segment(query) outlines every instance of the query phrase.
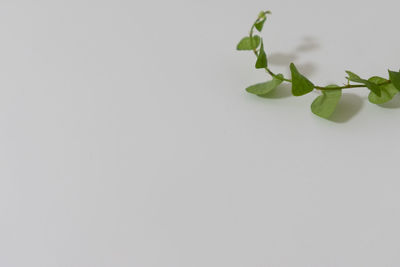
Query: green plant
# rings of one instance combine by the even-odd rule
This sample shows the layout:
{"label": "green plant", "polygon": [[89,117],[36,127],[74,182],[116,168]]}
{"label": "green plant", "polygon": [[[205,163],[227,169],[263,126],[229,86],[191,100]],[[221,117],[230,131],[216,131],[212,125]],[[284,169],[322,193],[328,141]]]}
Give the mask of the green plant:
{"label": "green plant", "polygon": [[329,118],[333,113],[342,95],[342,90],[354,88],[366,88],[370,90],[369,101],[375,104],[382,104],[391,100],[400,90],[400,72],[392,71],[389,70],[389,80],[381,77],[375,76],[368,79],[364,79],[350,71],[345,71],[348,75],[346,84],[342,86],[335,85],[321,86],[316,85],[304,76],[297,70],[296,66],[292,63],[290,65],[291,78],[290,79],[281,74],[276,74],[269,68],[267,55],[264,48],[264,43],[262,38],[254,33],[255,31],[262,32],[263,28],[268,16],[272,12],[268,11],[262,11],[258,16],[251,28],[248,36],[242,39],[237,46],[237,50],[242,51],[253,51],[257,59],[255,65],[255,69],[264,69],[272,78],[272,80],[245,88],[247,92],[260,96],[265,95],[276,89],[283,82],[291,83],[292,87],[292,94],[295,96],[301,96],[309,93],[314,90],[319,90],[322,94],[315,99],[311,106],[312,113],[324,118]]}

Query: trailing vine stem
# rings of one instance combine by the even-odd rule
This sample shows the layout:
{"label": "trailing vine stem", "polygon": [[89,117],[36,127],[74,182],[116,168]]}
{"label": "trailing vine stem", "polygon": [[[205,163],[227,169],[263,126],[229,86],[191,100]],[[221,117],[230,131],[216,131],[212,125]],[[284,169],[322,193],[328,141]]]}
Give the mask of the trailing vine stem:
{"label": "trailing vine stem", "polygon": [[248,51],[253,52],[257,59],[255,66],[256,69],[264,69],[272,78],[272,80],[265,82],[255,84],[246,88],[246,92],[259,96],[264,96],[277,89],[280,84],[284,82],[290,82],[293,96],[303,96],[315,90],[319,90],[322,94],[315,99],[311,105],[311,111],[317,116],[328,119],[332,116],[342,96],[342,89],[361,88],[368,88],[370,92],[367,99],[373,104],[380,105],[390,101],[395,96],[400,93],[400,71],[396,71],[388,70],[389,79],[377,76],[370,77],[369,79],[363,79],[358,75],[350,71],[346,71],[347,75],[347,83],[342,86],[336,85],[320,86],[316,85],[306,77],[300,73],[294,63],[290,63],[290,69],[291,77],[287,78],[282,74],[276,74],[269,68],[267,55],[265,51],[263,39],[259,35],[255,35],[255,30],[261,33],[270,11],[263,12],[258,15],[257,19],[253,24],[250,30],[249,35],[241,39],[237,46],[237,51]]}
{"label": "trailing vine stem", "polygon": [[[350,89],[355,88],[366,88],[368,87],[364,84],[360,84],[358,85],[352,84],[351,85],[349,81],[348,84],[343,86],[340,86],[332,88],[323,86],[314,85],[314,88],[321,91],[326,90]],[[264,11],[266,12],[261,12],[257,19],[253,24],[250,30],[249,35],[250,40],[252,48],[253,47],[255,47],[254,42],[253,35],[254,37],[254,30],[256,26],[257,22],[258,24],[262,18],[268,14],[272,14],[271,13],[270,11]],[[279,77],[279,76],[274,73],[267,65],[264,69],[270,75],[275,78],[285,82],[292,83],[292,80],[284,77],[284,76]],[[376,84],[379,86],[387,85],[392,83],[390,79],[386,81],[381,83]],[[256,57],[258,58],[259,54],[257,50],[257,48],[252,49]]]}

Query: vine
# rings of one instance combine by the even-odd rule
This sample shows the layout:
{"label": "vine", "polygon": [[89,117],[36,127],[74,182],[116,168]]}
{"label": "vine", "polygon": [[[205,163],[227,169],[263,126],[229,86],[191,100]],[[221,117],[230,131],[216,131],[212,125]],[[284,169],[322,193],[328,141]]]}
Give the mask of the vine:
{"label": "vine", "polygon": [[272,13],[269,11],[261,11],[256,20],[251,27],[249,35],[243,38],[237,46],[237,50],[242,51],[252,51],[256,57],[255,69],[264,69],[273,79],[263,83],[256,84],[246,88],[247,92],[260,96],[265,95],[273,91],[283,82],[291,83],[293,96],[302,96],[307,94],[314,90],[318,90],[323,93],[315,99],[311,106],[312,113],[324,118],[329,118],[334,112],[342,96],[342,90],[356,88],[366,88],[370,90],[368,98],[371,103],[378,104],[382,104],[391,100],[400,90],[400,72],[388,70],[389,75],[388,79],[376,76],[374,76],[368,79],[364,79],[350,71],[346,71],[347,75],[347,84],[342,86],[334,85],[322,86],[316,85],[298,71],[293,62],[290,65],[291,78],[287,78],[282,74],[276,74],[269,68],[267,55],[264,48],[264,44],[263,40],[260,36],[255,34],[256,29],[261,34],[268,16]]}

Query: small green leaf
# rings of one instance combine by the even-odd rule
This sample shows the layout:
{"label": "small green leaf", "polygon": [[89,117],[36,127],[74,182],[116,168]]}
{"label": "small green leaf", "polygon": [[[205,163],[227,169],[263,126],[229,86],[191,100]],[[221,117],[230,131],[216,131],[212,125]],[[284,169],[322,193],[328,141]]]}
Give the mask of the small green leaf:
{"label": "small green leaf", "polygon": [[261,45],[259,53],[255,67],[258,69],[266,68],[268,64],[267,61],[267,57],[264,49],[263,40],[261,40]]}
{"label": "small green leaf", "polygon": [[356,74],[350,71],[346,71],[346,73],[350,76],[347,79],[351,81],[359,83],[363,83],[364,81],[364,80],[360,78],[361,77]]}
{"label": "small green leaf", "polygon": [[272,12],[268,11],[264,12],[265,11],[261,11],[258,16],[258,18],[259,20],[264,19],[266,18],[266,14],[270,14]]}
{"label": "small green leaf", "polygon": [[313,91],[314,87],[314,84],[306,78],[306,77],[299,73],[297,69],[293,63],[291,63],[290,67],[292,79],[292,94],[295,96],[301,96]]}
{"label": "small green leaf", "polygon": [[[376,95],[375,93],[371,92],[370,93],[368,98],[371,103],[377,104],[381,104],[385,103],[389,101],[399,92],[395,87],[393,84],[385,84],[380,86],[381,92],[381,96]],[[386,82],[389,81],[385,79],[380,77],[375,76],[371,78],[370,77],[369,81],[376,84],[381,84]]]}
{"label": "small green leaf", "polygon": [[260,32],[261,32],[263,28],[266,21],[266,17],[264,15],[264,17],[259,20],[259,21],[255,23],[255,28]]}
{"label": "small green leaf", "polygon": [[400,91],[400,72],[396,72],[392,71],[389,70],[389,76],[391,81],[395,88]]}
{"label": "small green leaf", "polygon": [[352,81],[358,83],[364,84],[364,85],[378,96],[380,97],[381,95],[381,90],[379,85],[373,82],[361,78],[357,75],[350,71],[346,71],[346,73],[350,76],[346,78],[350,81]]}
{"label": "small green leaf", "polygon": [[[335,90],[331,89],[329,90],[324,90],[322,91],[322,95],[317,97],[314,101],[311,106],[311,109],[314,114],[323,118],[328,118],[333,114],[342,95],[342,90],[340,89]],[[338,86],[336,85],[331,85],[326,87],[327,88],[338,88]]]}
{"label": "small green leaf", "polygon": [[260,44],[260,37],[256,35],[251,39],[250,37],[246,37],[241,40],[237,46],[237,50],[241,51],[246,50],[252,50],[257,48]]}
{"label": "small green leaf", "polygon": [[267,14],[271,14],[271,12],[269,11],[263,11],[261,12],[260,12],[258,16],[258,20],[256,21],[255,25],[254,25],[256,29],[260,32],[261,32],[267,19]]}
{"label": "small green leaf", "polygon": [[371,77],[371,78],[367,80],[369,81],[376,84],[380,84],[388,82],[388,80],[384,78],[376,76],[373,76],[375,77]]}
{"label": "small green leaf", "polygon": [[246,89],[247,92],[258,95],[264,95],[270,92],[280,85],[283,81],[283,76],[282,74],[278,74],[277,77],[274,77],[273,80],[267,82],[254,85],[247,88]]}

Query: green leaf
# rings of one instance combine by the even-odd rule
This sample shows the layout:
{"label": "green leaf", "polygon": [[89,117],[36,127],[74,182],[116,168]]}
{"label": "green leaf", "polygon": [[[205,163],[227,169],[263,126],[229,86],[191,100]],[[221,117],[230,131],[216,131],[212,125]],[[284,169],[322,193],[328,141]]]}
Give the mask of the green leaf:
{"label": "green leaf", "polygon": [[351,81],[359,83],[362,83],[366,80],[361,79],[360,76],[359,76],[356,74],[350,71],[346,71],[346,73],[350,76],[347,79]]}
{"label": "green leaf", "polygon": [[291,63],[290,67],[292,79],[292,94],[295,96],[301,96],[313,91],[314,87],[314,84],[305,77],[299,73],[297,69],[293,63]]}
{"label": "green leaf", "polygon": [[[335,90],[331,89],[329,90],[324,90],[322,91],[322,95],[317,97],[314,101],[311,106],[311,109],[314,114],[323,118],[328,118],[333,114],[342,95],[342,90],[340,89]],[[336,85],[331,85],[326,87],[327,88],[338,88],[338,86]]]}
{"label": "green leaf", "polygon": [[396,72],[392,71],[389,70],[389,76],[391,81],[395,88],[400,91],[400,72]]}
{"label": "green leaf", "polygon": [[260,42],[260,37],[256,35],[251,39],[250,37],[246,37],[241,40],[237,46],[237,50],[242,51],[247,50],[251,50],[255,49],[259,46]]}
{"label": "green leaf", "polygon": [[[375,93],[371,92],[370,93],[368,98],[371,103],[377,104],[381,104],[385,103],[389,101],[399,92],[394,85],[395,84],[385,84],[380,86],[381,92],[381,96],[376,95]],[[376,84],[381,84],[386,82],[389,81],[385,79],[380,77],[375,76],[371,78],[370,77],[369,81]]]}
{"label": "green leaf", "polygon": [[373,76],[375,77],[371,77],[371,78],[367,80],[369,81],[376,84],[380,84],[388,82],[388,80],[384,78],[376,76]]}
{"label": "green leaf", "polygon": [[381,89],[379,85],[373,82],[361,78],[357,75],[350,71],[346,71],[346,72],[349,76],[347,79],[354,82],[363,84],[374,93],[378,96],[380,97],[381,95]]}
{"label": "green leaf", "polygon": [[259,21],[255,23],[255,28],[260,32],[261,32],[263,28],[266,21],[266,17],[264,15],[264,17],[259,20]]}
{"label": "green leaf", "polygon": [[270,11],[266,11],[265,13],[265,11],[261,11],[258,16],[258,18],[259,20],[264,19],[266,18],[266,14],[270,14],[271,12]]}
{"label": "green leaf", "polygon": [[261,40],[261,45],[259,53],[255,67],[258,69],[266,68],[268,64],[267,59],[267,57],[264,48],[263,40]]}
{"label": "green leaf", "polygon": [[277,77],[274,77],[273,80],[267,82],[254,85],[247,88],[246,89],[247,92],[258,95],[264,95],[270,92],[280,85],[283,81],[283,77],[284,78],[282,74],[278,74]]}

